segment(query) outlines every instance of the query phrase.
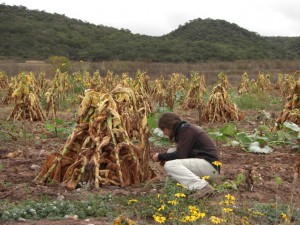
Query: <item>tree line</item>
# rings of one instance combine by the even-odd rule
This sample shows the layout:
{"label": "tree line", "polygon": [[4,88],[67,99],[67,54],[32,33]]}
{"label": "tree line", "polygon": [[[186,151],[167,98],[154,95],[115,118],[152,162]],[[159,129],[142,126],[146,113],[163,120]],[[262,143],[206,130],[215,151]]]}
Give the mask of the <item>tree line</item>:
{"label": "tree line", "polygon": [[157,37],[131,33],[129,29],[118,29],[102,25],[96,25],[76,19],[72,19],[56,13],[52,14],[37,10],[30,10],[23,6],[9,6],[1,3],[0,8],[0,59],[13,59],[24,60],[28,59],[45,60],[52,56],[62,56],[67,57],[71,60],[100,61],[118,60],[156,62],[204,62],[209,60],[224,61],[274,59],[287,59],[291,60],[300,58],[300,37],[265,37],[242,28],[237,25],[223,20],[203,19],[196,19],[187,22],[168,34]]}

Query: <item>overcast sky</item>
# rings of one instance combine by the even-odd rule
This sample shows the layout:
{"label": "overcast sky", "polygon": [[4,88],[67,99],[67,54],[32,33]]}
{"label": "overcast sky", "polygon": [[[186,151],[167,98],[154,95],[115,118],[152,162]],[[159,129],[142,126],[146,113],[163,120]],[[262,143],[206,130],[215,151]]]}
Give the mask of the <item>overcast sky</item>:
{"label": "overcast sky", "polygon": [[0,2],[9,5],[22,5],[29,9],[43,10],[50,13],[54,13],[63,14],[68,17],[77,19],[98,25],[108,26],[120,29],[128,29],[133,33],[144,34],[154,36],[160,36],[168,33],[176,29],[179,25],[183,25],[190,20],[199,18],[204,19],[208,18],[215,19],[222,19],[246,29],[257,33],[262,36],[300,36],[300,0],[0,0]]}

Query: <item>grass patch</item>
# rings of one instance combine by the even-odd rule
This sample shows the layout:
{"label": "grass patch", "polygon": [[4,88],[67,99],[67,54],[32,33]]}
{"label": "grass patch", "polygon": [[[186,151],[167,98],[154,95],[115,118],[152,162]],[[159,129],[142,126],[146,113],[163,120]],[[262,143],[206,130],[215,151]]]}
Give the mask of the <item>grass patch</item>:
{"label": "grass patch", "polygon": [[29,200],[23,202],[17,205],[12,203],[11,204],[5,203],[2,201],[0,202],[3,208],[1,209],[2,213],[0,217],[0,221],[13,221],[25,219],[28,220],[53,219],[62,219],[67,218],[70,216],[77,216],[81,219],[87,218],[98,217],[111,219],[116,217],[119,213],[118,211],[120,207],[117,207],[115,199],[109,195],[105,196],[94,195],[86,201],[72,201],[66,200],[54,201],[50,201],[46,199],[42,199],[40,202]]}
{"label": "grass patch", "polygon": [[10,120],[8,121],[1,121],[0,124],[1,129],[0,130],[0,140],[5,141],[18,140],[22,140],[33,139],[34,135],[31,131],[30,128],[31,125],[30,122],[26,121],[16,121]]}
{"label": "grass patch", "polygon": [[[38,202],[30,200],[17,204],[4,201],[0,201],[0,222],[24,220],[38,220],[43,219],[58,220],[76,216],[80,219],[93,218],[101,218],[106,220],[115,224],[138,224],[133,221],[139,221],[139,224],[152,224],[156,223],[173,224],[277,224],[281,224],[288,221],[295,222],[300,220],[300,213],[299,209],[294,209],[291,215],[287,215],[288,205],[275,203],[265,204],[254,202],[240,203],[236,203],[235,193],[219,193],[217,197],[201,200],[187,197],[192,193],[174,180],[167,178],[165,182],[160,184],[159,190],[161,190],[159,194],[148,194],[141,196],[116,196],[108,194],[104,196],[92,195],[86,201],[72,200],[63,200],[51,201],[45,197]],[[213,185],[218,188],[217,184]]]}
{"label": "grass patch", "polygon": [[4,171],[4,169],[5,169],[3,164],[1,162],[0,165],[0,172]]}
{"label": "grass patch", "polygon": [[238,108],[243,109],[259,110],[263,110],[264,109],[269,111],[272,110],[282,110],[283,106],[282,105],[282,100],[266,93],[260,92],[256,93],[250,93],[239,96],[233,96],[233,101],[237,104]]}
{"label": "grass patch", "polygon": [[[300,210],[298,209],[294,209],[290,218],[287,214],[288,209],[288,205],[286,204],[276,204],[278,203],[269,204],[255,203],[253,207],[253,212],[259,212],[263,214],[262,218],[261,219],[261,224],[281,224],[285,221],[295,222],[296,221],[300,222]],[[294,223],[297,224],[299,223]]]}

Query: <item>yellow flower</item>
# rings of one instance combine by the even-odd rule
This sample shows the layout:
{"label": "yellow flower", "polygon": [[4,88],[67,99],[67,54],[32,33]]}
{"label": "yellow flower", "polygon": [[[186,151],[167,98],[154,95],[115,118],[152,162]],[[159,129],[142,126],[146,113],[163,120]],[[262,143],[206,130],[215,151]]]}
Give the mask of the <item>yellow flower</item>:
{"label": "yellow flower", "polygon": [[154,220],[159,223],[164,223],[166,221],[166,217],[158,215],[153,215]]}
{"label": "yellow flower", "polygon": [[191,213],[196,212],[197,212],[200,210],[195,206],[190,205],[189,207],[188,205],[189,210]]}
{"label": "yellow flower", "polygon": [[241,222],[242,225],[249,225],[248,217],[244,217],[246,216],[242,217]]}
{"label": "yellow flower", "polygon": [[138,201],[137,199],[132,199],[128,201],[128,204],[131,204],[135,202],[139,202]]}
{"label": "yellow flower", "polygon": [[183,218],[185,220],[183,221],[188,221],[193,222],[197,220],[198,219],[194,216],[192,215],[188,215]]}
{"label": "yellow flower", "polygon": [[124,222],[129,225],[135,225],[135,222],[132,220],[128,218],[124,218],[126,217],[123,215],[121,215],[115,219],[112,224],[113,225],[119,225],[124,224]]}
{"label": "yellow flower", "polygon": [[120,215],[119,217],[118,217],[113,221],[112,225],[120,225],[122,221],[122,219]]}
{"label": "yellow flower", "polygon": [[201,219],[205,217],[205,213],[202,213],[200,212],[195,215],[196,216]]}
{"label": "yellow flower", "polygon": [[189,210],[191,214],[192,215],[196,217],[197,219],[201,218],[200,219],[205,217],[205,213],[201,213],[197,207],[193,206],[188,206]]}
{"label": "yellow flower", "polygon": [[235,197],[229,194],[225,195],[225,197],[228,201],[233,202],[235,201]]}
{"label": "yellow flower", "polygon": [[177,205],[179,203],[175,200],[171,200],[167,202],[172,205]]}
{"label": "yellow flower", "polygon": [[235,204],[235,197],[229,194],[228,194],[226,195],[225,196],[226,200],[224,201],[222,201],[218,204],[223,205],[231,205]]}
{"label": "yellow flower", "polygon": [[288,221],[288,218],[286,214],[285,213],[281,213],[282,220],[283,219],[286,221]]}
{"label": "yellow flower", "polygon": [[226,213],[233,212],[233,209],[229,208],[223,208],[223,211]]}
{"label": "yellow flower", "polygon": [[126,220],[128,221],[126,221],[128,225],[135,225],[135,222],[133,220],[129,219]]}
{"label": "yellow flower", "polygon": [[209,180],[210,178],[210,176],[203,176],[202,179],[205,180]]}
{"label": "yellow flower", "polygon": [[215,216],[211,216],[209,220],[213,223],[215,224],[219,224],[225,221],[224,219],[219,218]]}
{"label": "yellow flower", "polygon": [[186,189],[187,187],[179,183],[176,183],[177,186],[182,187]]}
{"label": "yellow flower", "polygon": [[163,211],[165,209],[165,205],[161,205],[161,207],[157,210],[159,211]]}
{"label": "yellow flower", "polygon": [[177,193],[176,192],[175,197],[183,197],[183,198],[187,196],[183,193]]}
{"label": "yellow flower", "polygon": [[260,212],[256,211],[253,211],[253,214],[256,215],[260,216],[264,216],[264,214]]}
{"label": "yellow flower", "polygon": [[184,218],[180,219],[180,222],[185,223],[187,222],[187,220],[184,216]]}
{"label": "yellow flower", "polygon": [[215,161],[211,163],[214,165],[219,166],[223,165],[222,164],[222,163],[218,161]]}

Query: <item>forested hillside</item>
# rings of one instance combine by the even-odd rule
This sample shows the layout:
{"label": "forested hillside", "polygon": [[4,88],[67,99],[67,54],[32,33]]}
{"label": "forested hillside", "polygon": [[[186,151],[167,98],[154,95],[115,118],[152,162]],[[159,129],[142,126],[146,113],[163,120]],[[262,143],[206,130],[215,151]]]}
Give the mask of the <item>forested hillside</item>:
{"label": "forested hillside", "polygon": [[47,13],[43,11],[30,10],[22,6],[9,6],[1,3],[0,8],[0,59],[27,59],[44,60],[52,56],[65,56],[72,60],[100,61],[105,60],[117,60],[159,62],[201,62],[209,60],[219,60],[226,61],[254,59],[300,59],[300,37],[263,37],[253,32],[248,31],[235,24],[229,23],[223,20],[197,19],[190,21],[164,36],[156,37],[137,34],[132,34],[129,30],[91,24],[80,20],[69,18],[63,15]]}

